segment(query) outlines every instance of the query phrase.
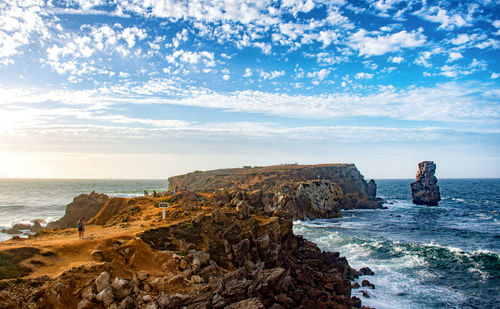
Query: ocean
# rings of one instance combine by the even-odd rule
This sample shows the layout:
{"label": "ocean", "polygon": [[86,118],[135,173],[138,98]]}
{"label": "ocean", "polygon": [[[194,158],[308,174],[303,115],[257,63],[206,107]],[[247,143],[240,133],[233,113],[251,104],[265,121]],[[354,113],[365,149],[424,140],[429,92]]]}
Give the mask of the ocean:
{"label": "ocean", "polygon": [[[353,289],[352,294],[362,299],[363,304],[380,309],[387,308],[500,308],[500,179],[442,179],[438,181],[442,199],[437,207],[413,205],[409,185],[412,180],[376,180],[378,188],[377,195],[387,201],[384,205],[389,209],[342,211],[342,219],[328,219],[294,223],[294,232],[317,243],[322,250],[338,251],[348,259],[350,265],[357,269],[366,266],[375,272],[375,276],[362,276],[359,280],[367,279],[377,287],[373,290],[368,288]],[[368,292],[370,299],[361,296],[361,290]]]}
{"label": "ocean", "polygon": [[[357,269],[367,266],[375,272],[374,276],[360,277],[359,282],[365,278],[376,285],[375,289],[365,288],[353,289],[352,294],[362,299],[363,304],[380,309],[389,308],[500,308],[500,179],[442,179],[438,181],[442,199],[437,207],[418,206],[412,204],[409,185],[412,180],[376,180],[378,188],[377,195],[386,201],[384,205],[389,209],[342,211],[343,218],[294,222],[294,232],[318,244],[321,249],[327,251],[338,251],[348,259],[350,265]],[[64,215],[65,207],[77,195],[94,191],[112,196],[131,197],[143,195],[143,191],[165,191],[168,185],[167,180],[72,180],[0,179],[0,229],[10,227],[15,223],[28,223],[31,219],[40,218],[50,222]],[[0,241],[12,237],[0,232]],[[362,297],[361,289],[369,293],[370,298]]]}

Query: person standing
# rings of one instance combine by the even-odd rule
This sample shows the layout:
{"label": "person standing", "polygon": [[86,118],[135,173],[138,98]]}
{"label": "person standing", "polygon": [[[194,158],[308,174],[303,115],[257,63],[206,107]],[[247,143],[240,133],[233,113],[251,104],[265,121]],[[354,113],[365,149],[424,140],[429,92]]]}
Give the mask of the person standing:
{"label": "person standing", "polygon": [[77,225],[80,239],[84,239],[85,222],[85,218],[83,217],[78,221]]}

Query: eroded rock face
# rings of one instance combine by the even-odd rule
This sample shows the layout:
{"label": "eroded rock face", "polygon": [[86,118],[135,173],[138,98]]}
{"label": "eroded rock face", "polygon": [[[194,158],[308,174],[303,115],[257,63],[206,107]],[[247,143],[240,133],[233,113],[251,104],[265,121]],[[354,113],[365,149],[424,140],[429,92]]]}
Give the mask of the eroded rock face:
{"label": "eroded rock face", "polygon": [[[201,192],[209,192],[218,191],[221,196],[220,200],[222,204],[228,203],[225,199],[230,198],[231,203],[236,206],[243,216],[247,216],[252,213],[259,213],[264,212],[275,215],[282,215],[296,219],[308,219],[340,217],[340,209],[367,208],[381,208],[381,201],[376,198],[376,184],[372,179],[368,184],[353,164],[325,164],[308,166],[294,165],[285,165],[256,168],[228,169],[203,172],[197,172],[169,178],[169,187],[186,187],[190,190]],[[222,199],[222,192],[230,192],[230,197],[226,195]]]}
{"label": "eroded rock face", "polygon": [[416,181],[410,184],[412,195],[413,203],[418,205],[422,205],[437,206],[440,200],[440,196],[439,187],[437,184],[437,178],[433,175],[435,174],[436,166],[433,161],[423,161],[418,164],[418,169],[416,177]]}
{"label": "eroded rock face", "polygon": [[109,197],[105,194],[100,194],[95,192],[88,194],[82,194],[74,198],[72,202],[66,206],[66,211],[65,215],[56,221],[47,224],[46,228],[70,228],[75,227],[78,220],[83,217],[88,221],[97,214],[104,204],[108,201]]}

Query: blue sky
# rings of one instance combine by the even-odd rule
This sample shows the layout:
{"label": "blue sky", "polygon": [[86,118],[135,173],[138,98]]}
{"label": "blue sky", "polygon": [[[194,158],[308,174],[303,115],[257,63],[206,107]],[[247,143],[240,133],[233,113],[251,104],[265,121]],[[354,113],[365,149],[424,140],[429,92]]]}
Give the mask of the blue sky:
{"label": "blue sky", "polygon": [[498,1],[387,1],[305,0],[266,1],[206,0],[182,1],[133,0],[19,1],[0,2],[0,175],[26,177],[158,178],[191,171],[224,167],[293,163],[354,162],[367,178],[413,178],[419,161],[434,160],[437,164],[437,177],[500,177],[500,56],[500,10]]}

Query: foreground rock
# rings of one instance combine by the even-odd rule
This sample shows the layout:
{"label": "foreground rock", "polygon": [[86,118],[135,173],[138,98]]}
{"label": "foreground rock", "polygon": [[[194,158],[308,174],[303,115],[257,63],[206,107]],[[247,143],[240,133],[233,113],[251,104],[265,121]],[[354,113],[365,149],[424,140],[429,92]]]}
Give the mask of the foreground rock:
{"label": "foreground rock", "polygon": [[85,217],[87,221],[96,215],[109,198],[106,194],[100,194],[95,192],[88,194],[82,194],[74,198],[72,202],[66,206],[66,212],[64,216],[58,220],[47,224],[46,228],[71,228],[76,227],[76,223],[80,218]]}
{"label": "foreground rock", "polygon": [[197,192],[227,192],[231,199],[231,203],[235,205],[241,201],[245,201],[242,207],[247,209],[251,213],[265,213],[271,215],[285,216],[295,219],[307,219],[340,217],[340,209],[365,208],[380,208],[382,201],[376,198],[376,183],[372,180],[367,183],[354,164],[326,164],[322,165],[282,165],[276,166],[219,170],[203,172],[196,172],[169,178],[169,188],[184,188]]}
{"label": "foreground rock", "polygon": [[[79,265],[77,261],[68,261],[67,270],[53,277],[22,278],[26,273],[12,279],[0,281],[0,303],[6,308],[244,308],[356,308],[361,306],[361,300],[351,296],[351,281],[359,275],[338,252],[323,252],[313,243],[293,233],[291,219],[248,212],[244,207],[250,207],[252,198],[242,199],[234,205],[232,196],[223,192],[206,194],[183,191],[178,194],[162,198],[147,197],[117,200],[106,203],[95,218],[94,234],[96,239],[79,242],[72,247],[66,242],[55,254],[48,254],[47,239],[40,239],[40,250],[31,249],[29,259],[42,260],[54,267],[65,261],[57,256],[78,250],[84,259],[95,258],[93,263],[86,262]],[[125,217],[128,229],[135,225],[137,232],[126,237],[106,238],[98,239],[98,227],[112,229],[114,225],[122,227]],[[154,208],[154,204],[168,199],[172,205],[167,210],[167,220],[160,220],[161,211]],[[35,246],[37,238],[46,235],[60,236],[64,231],[43,231],[31,238],[29,243]],[[297,188],[306,197],[310,194],[307,187]],[[24,263],[28,254],[22,254],[15,261]],[[318,186],[330,186],[327,182],[319,181]],[[99,254],[92,255],[90,251],[98,249]],[[103,238],[109,233],[103,232]]]}
{"label": "foreground rock", "polygon": [[419,205],[437,206],[439,201],[441,200],[440,196],[439,187],[437,184],[437,178],[433,175],[435,174],[436,166],[433,161],[423,161],[418,164],[418,169],[416,177],[416,181],[410,184],[412,195],[413,203]]}

